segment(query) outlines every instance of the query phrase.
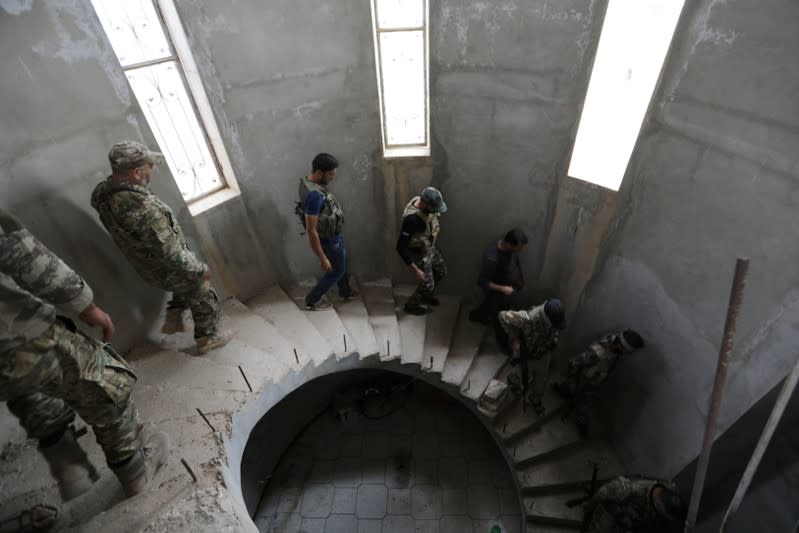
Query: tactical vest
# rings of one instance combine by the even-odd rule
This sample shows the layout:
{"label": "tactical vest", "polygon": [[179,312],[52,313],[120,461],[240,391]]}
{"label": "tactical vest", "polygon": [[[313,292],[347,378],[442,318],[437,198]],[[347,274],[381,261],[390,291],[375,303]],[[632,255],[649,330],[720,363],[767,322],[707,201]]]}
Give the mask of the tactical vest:
{"label": "tactical vest", "polygon": [[316,191],[323,195],[324,202],[324,206],[319,216],[316,228],[320,238],[329,238],[341,234],[344,221],[343,212],[337,202],[333,194],[329,192],[326,188],[303,177],[300,179],[299,190],[300,203],[304,206],[306,198],[309,192]]}
{"label": "tactical vest", "polygon": [[590,345],[588,349],[592,352],[595,357],[595,363],[583,370],[584,380],[588,383],[595,386],[599,386],[605,382],[612,371],[615,367],[619,354],[612,349],[611,342],[613,341],[611,334]]}
{"label": "tactical vest", "polygon": [[426,254],[434,246],[438,235],[440,231],[439,218],[439,213],[434,213],[426,214],[415,205],[420,196],[416,196],[407,205],[403,213],[403,220],[410,215],[416,215],[424,221],[426,226],[424,232],[418,232],[411,235],[408,247]]}

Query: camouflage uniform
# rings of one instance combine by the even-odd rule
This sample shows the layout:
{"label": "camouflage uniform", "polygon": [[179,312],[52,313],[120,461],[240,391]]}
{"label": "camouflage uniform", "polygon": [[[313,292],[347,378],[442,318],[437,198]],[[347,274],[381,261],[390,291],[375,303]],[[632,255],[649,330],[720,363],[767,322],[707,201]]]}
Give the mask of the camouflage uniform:
{"label": "camouflage uniform", "polygon": [[610,374],[615,368],[619,357],[625,353],[632,353],[636,348],[626,343],[623,336],[626,329],[618,333],[609,334],[594,342],[586,350],[568,360],[567,380],[554,386],[557,391],[572,401],[572,407],[576,421],[583,431],[587,431],[589,417],[590,406],[594,404],[594,398],[601,385],[606,382]]}
{"label": "camouflage uniform", "polygon": [[651,492],[655,487],[660,486],[675,492],[679,492],[677,488],[672,482],[645,478],[619,476],[601,486],[591,499],[599,504],[593,511],[589,532],[595,533],[649,532],[656,531],[668,522],[660,516],[653,505]]}
{"label": "camouflage uniform", "polygon": [[527,362],[528,357],[536,362],[537,367],[542,377],[534,381],[533,402],[540,406],[541,399],[548,377],[551,352],[558,346],[558,331],[547,316],[545,312],[545,304],[541,304],[527,311],[523,310],[517,311],[509,310],[500,312],[498,318],[501,328],[512,338],[520,338],[520,353],[514,355],[519,356],[521,360],[521,381],[523,389],[529,381]]}
{"label": "camouflage uniform", "polygon": [[132,370],[113,350],[94,339],[66,328],[65,321],[57,319],[54,305],[67,312],[79,313],[92,303],[93,295],[89,285],[41,243],[13,217],[0,210],[0,399],[8,402],[9,408],[19,419],[29,436],[40,440],[63,432],[75,416],[73,409],[92,427],[109,463],[118,463],[132,456],[141,446],[141,424],[130,395],[136,378]]}
{"label": "camouflage uniform", "polygon": [[518,337],[524,343],[530,357],[535,360],[541,359],[548,355],[558,346],[558,332],[544,312],[544,303],[527,311],[501,311],[498,316],[501,327],[512,337]]}
{"label": "camouflage uniform", "polygon": [[113,182],[110,177],[95,187],[91,200],[92,206],[98,211],[101,220],[117,245],[145,281],[163,290],[173,292],[170,308],[190,309],[193,317],[195,338],[210,337],[217,333],[220,310],[220,304],[216,293],[209,282],[202,280],[208,268],[189,248],[182,231],[171,209],[146,187],[134,184]]}
{"label": "camouflage uniform", "polygon": [[403,219],[410,215],[415,215],[425,222],[425,231],[410,236],[409,247],[414,253],[414,263],[425,273],[425,281],[419,283],[416,289],[407,302],[406,306],[417,306],[425,303],[425,298],[433,298],[436,285],[446,276],[447,272],[446,266],[440,252],[434,247],[440,230],[439,213],[426,213],[419,209],[416,204],[420,197],[416,196],[408,203],[403,213]]}

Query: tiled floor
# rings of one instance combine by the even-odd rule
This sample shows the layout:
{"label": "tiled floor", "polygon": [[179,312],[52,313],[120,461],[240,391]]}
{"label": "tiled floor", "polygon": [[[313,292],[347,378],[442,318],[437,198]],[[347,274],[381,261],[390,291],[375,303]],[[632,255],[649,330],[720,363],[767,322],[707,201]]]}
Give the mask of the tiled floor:
{"label": "tiled floor", "polygon": [[[262,533],[490,533],[496,524],[504,532],[519,533],[520,515],[510,473],[491,437],[465,407],[426,384],[416,381],[410,393],[397,389],[393,396],[392,409],[367,406],[368,418],[360,415],[342,423],[331,413],[325,413],[309,425],[284,455],[267,488],[254,520]],[[371,416],[378,410],[382,417]]]}

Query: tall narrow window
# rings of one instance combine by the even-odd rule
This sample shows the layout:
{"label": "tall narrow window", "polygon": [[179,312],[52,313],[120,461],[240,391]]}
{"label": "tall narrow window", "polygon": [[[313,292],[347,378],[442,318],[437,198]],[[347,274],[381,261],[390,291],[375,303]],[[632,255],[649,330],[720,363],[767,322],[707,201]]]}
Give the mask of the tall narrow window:
{"label": "tall narrow window", "polygon": [[613,190],[618,190],[624,175],[664,62],[683,4],[685,0],[610,0],[606,14],[569,168],[569,176],[594,183]]}
{"label": "tall narrow window", "polygon": [[429,131],[428,26],[428,0],[371,0],[380,112],[384,157],[410,157],[430,155]]}
{"label": "tall narrow window", "polygon": [[192,214],[196,214],[239,193],[228,158],[174,5],[173,0],[135,0],[122,2],[118,0],[91,0],[96,12],[171,171]]}

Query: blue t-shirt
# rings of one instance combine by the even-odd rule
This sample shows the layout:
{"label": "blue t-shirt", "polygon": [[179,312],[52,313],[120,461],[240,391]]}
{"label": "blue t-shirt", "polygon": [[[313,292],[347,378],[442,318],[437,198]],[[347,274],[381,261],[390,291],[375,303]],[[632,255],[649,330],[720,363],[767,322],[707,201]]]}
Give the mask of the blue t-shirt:
{"label": "blue t-shirt", "polygon": [[304,204],[304,210],[306,215],[315,216],[319,216],[323,210],[324,204],[324,197],[319,191],[310,191],[306,196]]}
{"label": "blue t-shirt", "polygon": [[[304,211],[306,215],[315,216],[319,216],[324,208],[324,197],[319,191],[310,191],[306,196],[304,204]],[[320,237],[320,244],[329,244],[341,241],[341,235],[336,235],[331,237]]]}

